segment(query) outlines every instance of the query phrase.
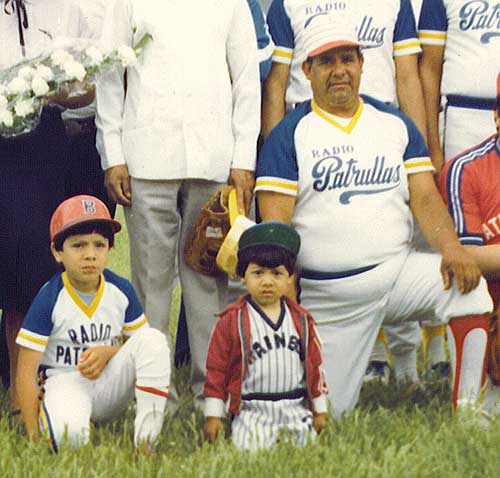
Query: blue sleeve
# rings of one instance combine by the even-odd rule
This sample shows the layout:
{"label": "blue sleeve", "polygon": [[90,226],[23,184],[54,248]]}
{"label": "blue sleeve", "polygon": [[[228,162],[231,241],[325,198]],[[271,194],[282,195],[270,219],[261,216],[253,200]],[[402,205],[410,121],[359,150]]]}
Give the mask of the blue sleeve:
{"label": "blue sleeve", "polygon": [[400,10],[399,10],[395,26],[393,42],[395,43],[404,40],[417,38],[416,24],[413,9],[410,0],[400,0]]}
{"label": "blue sleeve", "polygon": [[130,323],[136,320],[143,315],[143,309],[138,297],[131,283],[127,281],[126,286],[123,290],[127,296],[129,301],[128,306],[125,313],[125,324]]}
{"label": "blue sleeve", "polygon": [[284,6],[284,0],[273,0],[268,12],[267,21],[272,39],[276,47],[284,47],[293,50],[295,46],[294,32],[291,26],[290,20]]}
{"label": "blue sleeve", "polygon": [[259,184],[259,178],[279,178],[294,182],[298,181],[298,169],[295,145],[295,131],[298,124],[302,118],[310,109],[310,101],[300,105],[293,111],[287,115],[275,126],[266,140],[261,150],[257,163],[256,172],[257,184]]}
{"label": "blue sleeve", "polygon": [[257,43],[259,51],[259,56],[260,80],[263,81],[267,78],[271,67],[272,57],[273,50],[269,47],[271,42],[263,12],[261,7],[257,0],[247,0],[252,16],[257,39]]}
{"label": "blue sleeve", "polygon": [[50,337],[53,328],[52,313],[60,291],[62,287],[62,282],[60,286],[52,281],[45,284],[36,295],[24,318],[21,328],[26,331],[31,332],[44,337]]}
{"label": "blue sleeve", "polygon": [[446,10],[443,0],[423,0],[419,19],[418,30],[425,30],[446,32],[448,28],[448,24]]}
{"label": "blue sleeve", "polygon": [[403,120],[406,126],[408,134],[408,144],[404,153],[403,157],[403,161],[415,158],[419,158],[428,157],[429,155],[424,139],[422,135],[412,120],[404,115],[401,115],[402,121]]}

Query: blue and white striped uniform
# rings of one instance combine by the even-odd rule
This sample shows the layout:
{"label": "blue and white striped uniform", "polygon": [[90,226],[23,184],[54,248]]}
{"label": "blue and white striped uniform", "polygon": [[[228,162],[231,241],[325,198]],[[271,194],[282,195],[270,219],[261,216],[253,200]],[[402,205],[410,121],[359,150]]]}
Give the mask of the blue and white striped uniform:
{"label": "blue and white striped uniform", "polygon": [[286,96],[286,104],[291,105],[310,99],[312,95],[309,84],[301,69],[301,64],[306,59],[303,50],[303,41],[304,31],[310,21],[318,15],[328,14],[341,15],[344,20],[347,16],[351,24],[356,28],[358,40],[366,46],[363,51],[365,59],[363,68],[364,72],[361,84],[361,93],[368,94],[384,102],[397,104],[395,84],[395,70],[393,57],[402,55],[417,54],[421,51],[417,36],[415,21],[410,0],[346,0],[334,1],[274,0],[269,10],[267,19],[272,38],[276,46],[272,61],[290,65],[290,73]]}
{"label": "blue and white striped uniform", "polygon": [[[242,382],[242,398],[240,414],[232,421],[232,440],[239,449],[255,449],[269,447],[285,432],[294,443],[302,446],[316,437],[312,425],[313,418],[311,410],[304,404],[305,390],[305,372],[301,356],[301,342],[287,306],[283,301],[280,317],[276,323],[272,322],[256,303],[249,301],[249,312],[252,343],[252,351],[249,361],[248,372]],[[304,394],[295,398],[283,398],[279,400],[259,399],[259,395],[280,394],[300,391]]]}
{"label": "blue and white striped uniform", "polygon": [[444,59],[441,86],[441,94],[447,97],[448,106],[446,110],[444,148],[445,159],[449,159],[478,143],[484,138],[496,132],[492,112],[496,96],[495,85],[500,66],[500,4],[495,0],[423,0],[418,27],[419,39],[422,45],[444,46]]}
{"label": "blue and white striped uniform", "polygon": [[285,117],[273,130],[265,142],[257,166],[256,193],[267,191],[292,196],[296,200],[291,222],[302,238],[298,261],[301,272],[301,302],[314,316],[323,345],[324,369],[331,393],[330,397],[333,413],[338,416],[356,405],[369,357],[381,325],[417,321],[422,315],[444,323],[456,316],[486,313],[491,310],[491,303],[485,283],[467,295],[461,295],[456,287],[444,292],[440,270],[441,257],[437,254],[415,252],[411,247],[413,221],[409,205],[408,175],[433,171],[423,138],[413,123],[396,109],[370,97],[362,96],[358,110],[352,118],[336,117],[319,108],[314,100],[302,103]]}

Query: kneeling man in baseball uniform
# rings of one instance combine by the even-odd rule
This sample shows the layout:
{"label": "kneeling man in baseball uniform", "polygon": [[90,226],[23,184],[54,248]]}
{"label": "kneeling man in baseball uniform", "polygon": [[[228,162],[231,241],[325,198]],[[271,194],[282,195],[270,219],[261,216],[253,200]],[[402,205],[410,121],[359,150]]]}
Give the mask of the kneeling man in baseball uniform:
{"label": "kneeling man in baseball uniform", "polygon": [[[120,223],[112,220],[106,206],[97,198],[83,195],[73,197],[61,203],[53,214],[50,225],[51,247],[54,258],[65,268],[40,289],[25,318],[17,338],[20,349],[17,381],[21,411],[27,434],[36,441],[41,434],[45,435],[55,451],[63,444],[78,446],[88,443],[91,421],[104,421],[118,416],[124,412],[135,394],[137,405],[134,426],[134,441],[137,451],[151,453],[162,426],[170,376],[169,353],[166,338],[161,332],[149,327],[141,305],[130,283],[105,268],[109,250],[113,246],[114,234],[121,229]],[[37,372],[40,385],[37,390]],[[126,340],[122,345],[122,334]]]}
{"label": "kneeling man in baseball uniform", "polygon": [[[476,262],[459,242],[452,223],[434,182],[432,165],[423,139],[413,122],[396,109],[358,93],[363,64],[362,47],[351,28],[337,19],[333,24],[327,15],[319,15],[310,22],[304,32],[305,54],[302,70],[312,85],[313,99],[300,104],[277,125],[265,142],[258,162],[256,188],[260,212],[264,221],[277,220],[291,224],[300,234],[303,243],[297,261],[301,272],[302,305],[313,313],[323,344],[324,365],[334,416],[350,410],[356,405],[368,359],[381,324],[417,320],[424,315],[449,324],[451,353],[454,363],[453,407],[475,408],[482,384],[488,324],[492,303]],[[411,248],[412,213],[429,243],[440,253],[418,253]]]}

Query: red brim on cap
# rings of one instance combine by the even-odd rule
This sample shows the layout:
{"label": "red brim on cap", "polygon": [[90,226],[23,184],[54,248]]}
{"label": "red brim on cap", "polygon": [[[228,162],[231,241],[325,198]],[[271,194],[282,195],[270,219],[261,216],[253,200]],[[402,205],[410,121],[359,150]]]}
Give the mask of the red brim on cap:
{"label": "red brim on cap", "polygon": [[310,52],[307,57],[311,57],[316,56],[322,53],[331,49],[347,46],[348,47],[359,47],[362,45],[359,43],[350,41],[340,40],[338,41],[330,42],[323,45]]}
{"label": "red brim on cap", "polygon": [[83,220],[79,219],[69,222],[55,234],[51,238],[52,241],[54,241],[56,237],[74,227],[88,222],[99,223],[106,223],[110,225],[114,234],[120,232],[122,228],[121,224],[117,221],[112,219],[100,219],[91,218]]}

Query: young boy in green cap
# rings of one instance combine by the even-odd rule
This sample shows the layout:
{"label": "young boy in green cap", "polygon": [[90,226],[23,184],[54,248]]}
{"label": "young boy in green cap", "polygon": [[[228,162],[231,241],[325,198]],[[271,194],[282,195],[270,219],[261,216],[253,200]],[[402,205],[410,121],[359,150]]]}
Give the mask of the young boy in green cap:
{"label": "young boy in green cap", "polygon": [[232,422],[232,439],[237,448],[254,450],[272,446],[281,436],[303,446],[325,427],[327,407],[326,389],[321,368],[321,348],[311,314],[284,295],[290,285],[300,242],[299,234],[288,225],[276,221],[253,225],[243,233],[239,242],[237,271],[249,293],[232,304],[221,314],[211,337],[207,359],[207,376],[204,392],[206,397],[204,434],[207,441],[214,442],[221,431],[226,402],[229,397],[229,412],[235,416]]}

